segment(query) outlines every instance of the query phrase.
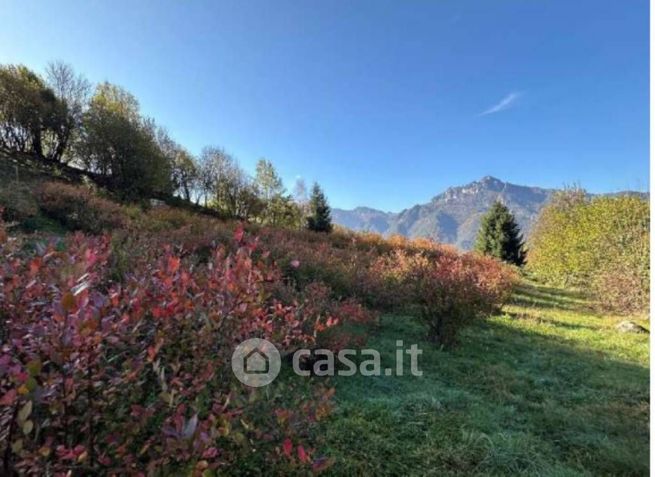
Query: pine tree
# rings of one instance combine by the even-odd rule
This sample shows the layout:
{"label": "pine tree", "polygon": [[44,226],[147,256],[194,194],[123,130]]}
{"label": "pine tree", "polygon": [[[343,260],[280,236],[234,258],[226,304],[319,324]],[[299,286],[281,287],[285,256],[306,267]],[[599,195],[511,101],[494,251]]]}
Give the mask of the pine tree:
{"label": "pine tree", "polygon": [[519,266],[524,265],[526,252],[523,239],[514,217],[508,208],[499,201],[496,201],[482,219],[475,245],[475,250],[484,254],[495,257],[509,263]]}
{"label": "pine tree", "polygon": [[309,203],[309,208],[310,214],[307,218],[307,228],[313,231],[329,233],[332,229],[331,211],[324,193],[318,184],[314,182]]}

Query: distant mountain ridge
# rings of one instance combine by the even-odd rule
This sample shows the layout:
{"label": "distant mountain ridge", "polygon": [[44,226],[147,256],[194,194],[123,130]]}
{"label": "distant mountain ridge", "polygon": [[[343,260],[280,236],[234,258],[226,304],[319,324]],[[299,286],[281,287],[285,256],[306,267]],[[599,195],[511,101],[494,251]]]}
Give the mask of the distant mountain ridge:
{"label": "distant mountain ridge", "polygon": [[469,250],[473,246],[481,218],[494,201],[500,200],[512,211],[524,235],[527,236],[541,209],[548,201],[556,189],[517,185],[505,182],[490,176],[486,176],[481,179],[463,186],[449,188],[426,204],[419,204],[398,213],[385,212],[367,207],[359,207],[349,210],[335,208],[332,212],[333,222],[353,230],[377,232],[384,235],[399,234],[413,238],[426,237],[444,243],[453,244],[462,249]]}

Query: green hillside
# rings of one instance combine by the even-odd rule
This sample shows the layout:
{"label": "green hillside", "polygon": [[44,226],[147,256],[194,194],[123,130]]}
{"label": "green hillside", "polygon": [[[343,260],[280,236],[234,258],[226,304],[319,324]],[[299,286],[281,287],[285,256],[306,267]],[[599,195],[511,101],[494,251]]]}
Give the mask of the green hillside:
{"label": "green hillside", "polygon": [[420,327],[408,316],[386,315],[379,332],[369,341],[369,346],[381,350],[384,362],[392,362],[396,339],[420,344],[422,377],[341,378],[336,381],[337,410],[325,430],[324,444],[336,461],[332,475],[647,475],[649,462],[649,341],[648,334],[621,334],[614,328],[621,318],[593,313],[586,302],[574,293],[526,282],[515,295],[512,304],[505,307],[504,313],[468,328],[458,350],[447,352],[436,350],[423,340]]}

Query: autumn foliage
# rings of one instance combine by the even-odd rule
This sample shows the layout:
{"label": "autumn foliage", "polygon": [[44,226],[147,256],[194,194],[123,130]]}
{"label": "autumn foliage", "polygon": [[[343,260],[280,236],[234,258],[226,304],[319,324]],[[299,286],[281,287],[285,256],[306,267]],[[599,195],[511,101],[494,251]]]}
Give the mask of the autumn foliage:
{"label": "autumn foliage", "polygon": [[[233,254],[218,246],[207,264],[198,267],[183,259],[169,246],[144,254],[121,284],[107,280],[111,254],[109,238],[78,235],[37,247],[35,253],[25,254],[14,240],[2,244],[0,301],[4,335],[0,361],[2,422],[7,431],[3,464],[6,472],[39,473],[45,468],[61,474],[76,468],[79,472],[128,474],[163,469],[199,472],[235,464],[249,446],[273,457],[284,439],[292,439],[295,420],[315,420],[325,413],[325,402],[315,395],[307,402],[296,402],[291,408],[264,409],[274,403],[257,401],[246,389],[234,387],[228,360],[235,344],[253,335],[274,341],[283,350],[312,345],[316,331],[335,319],[299,301],[283,303],[270,296],[269,285],[280,278],[277,269],[253,258],[255,244],[239,237]],[[314,463],[305,447],[297,463],[309,467]]]}
{"label": "autumn foliage", "polygon": [[[333,390],[319,382],[303,385],[278,379],[266,392],[245,387],[233,378],[229,361],[235,346],[246,338],[257,337],[273,341],[284,357],[300,347],[340,349],[365,345],[366,330],[378,323],[378,310],[418,311],[431,338],[441,345],[451,345],[462,326],[502,305],[513,283],[514,273],[500,262],[425,241],[338,232],[328,235],[302,231],[249,227],[159,208],[138,215],[123,206],[97,199],[91,217],[71,212],[72,218],[84,220],[77,227],[88,231],[114,229],[111,235],[70,234],[64,238],[11,237],[0,227],[0,316],[2,320],[0,359],[0,423],[3,431],[0,449],[4,474],[19,473],[146,475],[155,472],[197,474],[255,472],[253,465],[265,465],[284,473],[319,472],[332,462],[314,449],[311,427],[330,413]],[[54,215],[77,205],[57,200],[52,187],[43,189],[42,201]],[[56,189],[67,197],[87,194],[64,185]]]}
{"label": "autumn foliage", "polygon": [[455,344],[458,331],[475,319],[489,315],[507,300],[517,277],[516,271],[491,258],[472,254],[460,254],[446,248],[440,250],[434,249],[410,253],[400,250],[382,259],[388,289],[396,290],[396,294],[388,294],[396,299],[398,305],[415,313],[426,325],[428,338],[438,345],[449,347]]}
{"label": "autumn foliage", "polygon": [[82,231],[95,234],[127,227],[129,223],[129,218],[125,212],[125,208],[114,202],[100,197],[87,188],[56,182],[48,182],[41,185],[35,195],[40,209],[47,215],[57,220],[69,229]]}
{"label": "autumn foliage", "polygon": [[295,234],[283,231],[263,230],[262,237],[294,283],[307,286],[317,281],[328,284],[336,297],[349,297],[374,309],[403,312],[419,315],[426,325],[429,338],[436,343],[447,347],[455,344],[457,332],[473,319],[488,315],[507,300],[519,276],[514,269],[494,259],[474,253],[462,253],[451,247],[424,240],[409,240],[398,236],[385,241],[375,235],[344,234],[322,239],[318,234],[307,239],[304,234]]}

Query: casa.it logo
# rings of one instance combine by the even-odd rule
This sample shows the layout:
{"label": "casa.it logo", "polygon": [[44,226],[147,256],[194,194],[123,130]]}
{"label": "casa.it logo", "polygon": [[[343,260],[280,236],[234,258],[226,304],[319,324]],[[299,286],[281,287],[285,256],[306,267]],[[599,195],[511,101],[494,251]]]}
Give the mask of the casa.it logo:
{"label": "casa.it logo", "polygon": [[278,376],[281,366],[281,358],[278,350],[272,343],[264,339],[254,338],[245,341],[238,345],[233,353],[231,363],[233,371],[238,380],[247,385],[253,387],[260,387],[268,385]]}
{"label": "casa.it logo", "polygon": [[[294,352],[291,359],[293,372],[299,376],[352,376],[359,372],[363,376],[403,376],[407,370],[405,357],[409,355],[409,375],[420,378],[423,374],[418,365],[418,357],[423,353],[416,343],[407,348],[402,340],[396,340],[395,362],[386,361],[389,366],[382,366],[381,353],[374,349],[341,349],[336,353],[328,349],[299,349]],[[281,360],[279,351],[272,343],[264,339],[252,338],[241,343],[235,350],[232,356],[232,369],[236,377],[244,384],[254,387],[263,387],[273,382],[280,372]]]}

